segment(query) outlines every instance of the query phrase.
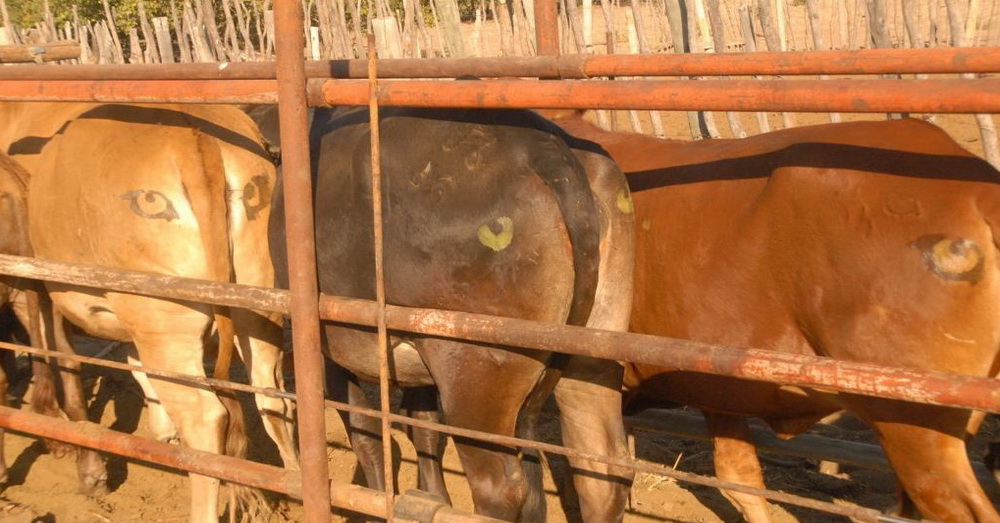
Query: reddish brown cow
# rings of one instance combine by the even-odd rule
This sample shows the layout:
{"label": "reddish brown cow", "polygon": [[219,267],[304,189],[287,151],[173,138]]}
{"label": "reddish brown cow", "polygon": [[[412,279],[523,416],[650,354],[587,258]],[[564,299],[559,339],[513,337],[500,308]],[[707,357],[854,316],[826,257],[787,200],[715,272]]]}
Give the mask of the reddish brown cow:
{"label": "reddish brown cow", "polygon": [[[964,150],[938,128],[917,120],[845,123],[791,129],[740,140],[720,140],[686,143],[600,130],[575,116],[559,121],[568,132],[606,148],[627,175],[633,193],[637,234],[635,297],[631,327],[636,332],[715,343],[978,376],[997,376],[1000,341],[1000,275],[996,245],[1000,234],[1000,174],[987,163]],[[718,476],[762,488],[761,469],[748,437],[746,416],[762,417],[779,435],[793,436],[829,413],[845,407],[874,427],[904,490],[924,517],[949,522],[1000,521],[1000,517],[976,481],[966,455],[965,438],[977,428],[982,416],[963,410],[833,393],[629,364],[625,382],[634,401],[686,403],[704,410],[715,444]],[[769,521],[768,508],[760,497],[734,495],[749,521]]]}

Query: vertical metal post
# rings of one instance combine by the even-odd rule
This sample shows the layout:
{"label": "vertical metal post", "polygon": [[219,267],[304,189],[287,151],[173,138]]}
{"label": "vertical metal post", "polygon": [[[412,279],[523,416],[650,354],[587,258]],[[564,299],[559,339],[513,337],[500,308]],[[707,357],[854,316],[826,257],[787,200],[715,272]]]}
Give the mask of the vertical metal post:
{"label": "vertical metal post", "polygon": [[394,483],[390,410],[390,358],[386,319],[386,299],[384,261],[384,242],[382,176],[380,156],[380,128],[378,98],[377,59],[376,43],[374,33],[369,33],[368,38],[368,69],[372,190],[374,242],[376,282],[377,322],[379,353],[379,373],[382,441],[384,458],[385,493],[387,520],[390,523],[394,522]]}
{"label": "vertical metal post", "polygon": [[303,16],[299,0],[276,0],[275,11],[276,47],[280,134],[283,157],[283,175],[290,292],[290,315],[294,324],[293,339],[295,350],[294,364],[298,397],[298,423],[305,521],[312,523],[330,523],[329,477],[326,450],[323,393],[324,389],[323,365],[320,341],[314,222],[308,135],[308,115],[304,58]]}
{"label": "vertical metal post", "polygon": [[536,0],[534,5],[536,38],[536,47],[538,55],[550,55],[554,56],[560,54],[559,35],[559,31],[558,0]]}

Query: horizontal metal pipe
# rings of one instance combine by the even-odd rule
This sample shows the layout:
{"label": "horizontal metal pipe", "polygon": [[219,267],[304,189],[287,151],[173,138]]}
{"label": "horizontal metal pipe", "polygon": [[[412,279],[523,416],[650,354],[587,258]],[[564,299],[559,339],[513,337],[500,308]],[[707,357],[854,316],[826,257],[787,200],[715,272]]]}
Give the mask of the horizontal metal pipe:
{"label": "horizontal metal pipe", "polygon": [[[614,76],[697,76],[887,74],[939,73],[943,74],[1000,72],[1000,47],[942,48],[921,49],[870,49],[843,51],[717,53],[710,56],[685,54],[596,55],[470,58],[407,58],[379,60],[378,78],[457,78],[465,76],[484,78],[520,77],[580,79]],[[74,65],[41,68],[25,65],[0,68],[0,80],[134,80],[275,79],[275,62],[224,62],[188,64]],[[352,60],[307,61],[305,65],[306,77],[313,78],[366,79],[367,64],[365,59]]]}
{"label": "horizontal metal pipe", "polygon": [[[470,81],[441,81],[393,80],[382,82],[379,91],[379,104],[433,107],[582,108],[611,109],[854,112],[1000,113],[1000,79],[898,80],[708,80],[696,82],[674,80],[566,81],[559,82],[516,80]],[[0,100],[63,101],[222,103],[273,103],[275,82],[268,80],[212,80],[170,81],[4,81],[0,87]],[[367,105],[367,82],[358,80],[310,80],[310,105]]]}
{"label": "horizontal metal pipe", "polygon": [[58,41],[41,44],[6,45],[0,46],[0,63],[17,63],[44,62],[78,58],[81,52],[80,45],[74,41]]}
{"label": "horizontal metal pipe", "polygon": [[[718,80],[690,81],[670,80],[568,81],[509,80],[437,82],[433,84],[417,80],[388,80],[379,85],[379,104],[401,106],[478,108],[485,107],[555,109],[589,108],[594,109],[775,111],[806,112],[864,112],[1000,113],[1000,79],[898,80]],[[362,105],[367,102],[366,82],[354,80],[310,80],[310,105]]]}
{"label": "horizontal metal pipe", "polygon": [[[750,426],[751,441],[759,452],[816,460],[827,460],[850,466],[885,472],[893,471],[880,445],[841,440],[813,434],[802,434],[786,440],[778,437],[770,430],[763,427]],[[698,415],[686,414],[681,411],[656,409],[645,411],[641,415],[625,417],[626,427],[632,430],[669,435],[684,438],[711,441],[704,419]],[[978,480],[991,497],[1000,496],[1000,487],[993,478],[993,472],[978,460],[972,460],[971,465]]]}
{"label": "horizontal metal pipe", "polygon": [[224,389],[263,395],[270,397],[295,400],[296,396],[292,393],[272,388],[265,388],[206,377],[202,377],[173,372],[154,369],[147,367],[126,364],[102,358],[91,357],[75,354],[69,354],[56,351],[39,349],[6,342],[0,342],[0,349],[11,350],[22,353],[80,362],[130,372],[141,372],[167,381],[209,388]]}
{"label": "horizontal metal pipe", "polygon": [[50,81],[28,80],[4,80],[0,86],[0,101],[68,101],[91,102],[154,103],[210,103],[257,104],[276,103],[277,83],[273,80],[117,80],[112,81],[98,80],[70,80]]}
{"label": "horizontal metal pipe", "polygon": [[103,289],[114,291],[188,301],[195,301],[220,305],[277,312],[288,314],[288,292],[284,290],[236,284],[224,284],[197,279],[87,265],[55,262],[34,258],[0,254],[0,273],[15,276]]}
{"label": "horizontal metal pipe", "polygon": [[[746,349],[631,333],[605,331],[477,314],[388,305],[387,320],[390,329],[520,347],[554,351],[697,372],[933,404],[1000,412],[1000,380],[941,372],[882,367],[874,365],[755,349]],[[31,278],[48,279],[65,283],[101,286],[86,278],[92,267],[0,255],[0,273]],[[207,292],[199,297],[184,296],[180,298],[210,303],[272,310],[287,313],[286,291],[276,290],[258,293],[257,299],[232,300],[234,290],[260,288],[205,282],[205,286],[229,289],[218,294]],[[375,302],[322,295],[320,299],[320,315],[322,319],[368,326],[376,326]],[[146,290],[144,294],[177,298],[168,288],[187,279],[103,268],[95,271],[104,275],[103,281],[112,280],[117,273],[124,282],[134,285],[129,275],[136,274],[149,281],[161,279],[156,291]],[[279,301],[284,307],[269,309]],[[32,270],[36,263],[45,270]]]}
{"label": "horizontal metal pipe", "polygon": [[67,442],[71,444],[104,451],[131,458],[214,477],[241,484],[285,494],[297,499],[301,497],[301,486],[298,472],[262,464],[147,439],[111,430],[90,422],[75,422],[0,406],[0,427],[22,431],[46,438]]}
{"label": "horizontal metal pipe", "polygon": [[608,76],[731,76],[754,75],[826,75],[948,73],[955,74],[964,72],[981,73],[1000,72],[1000,47],[954,48],[941,48],[928,49],[872,49],[841,51],[726,53],[716,53],[709,56],[701,54],[590,55],[582,67],[585,77]]}
{"label": "horizontal metal pipe", "polygon": [[[44,438],[57,440],[130,458],[280,493],[298,500],[303,499],[300,472],[228,456],[215,454],[177,445],[152,440],[112,430],[91,422],[74,422],[7,407],[0,407],[0,427],[20,431]],[[331,482],[330,492],[331,506],[380,518],[386,518],[384,493],[355,485]],[[435,517],[432,521],[442,523],[463,523],[471,521],[490,523],[496,520],[452,509]]]}

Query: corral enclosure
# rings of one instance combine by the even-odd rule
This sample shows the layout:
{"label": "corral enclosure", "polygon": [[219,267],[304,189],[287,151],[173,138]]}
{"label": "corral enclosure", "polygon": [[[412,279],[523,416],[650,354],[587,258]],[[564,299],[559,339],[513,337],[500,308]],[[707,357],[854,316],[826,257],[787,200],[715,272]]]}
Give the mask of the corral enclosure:
{"label": "corral enclosure", "polygon": [[[615,52],[673,52],[679,47],[671,32],[670,4],[686,7],[688,38],[682,47],[699,52],[748,50],[746,21],[750,20],[756,50],[857,49],[882,45],[892,47],[952,45],[952,27],[961,27],[969,45],[997,45],[1000,27],[996,21],[998,1],[953,2],[960,21],[950,21],[946,2],[918,1],[901,3],[845,0],[756,2],[668,1],[627,5],[576,5],[563,12],[576,18],[562,24],[562,51],[572,53],[582,49],[603,54],[611,46]],[[118,459],[119,488],[103,500],[74,495],[72,463],[38,455],[38,447],[25,438],[11,438],[6,452],[21,465],[23,484],[12,486],[4,496],[9,503],[0,510],[14,521],[183,521],[186,508],[184,475]],[[448,11],[447,1],[435,3],[431,22],[425,17],[408,17],[390,5],[380,6],[380,16],[373,21],[384,56],[494,56],[531,54],[530,6],[517,0],[504,5],[480,2],[471,20],[451,25],[440,14]],[[267,11],[247,4],[240,16],[235,2],[179,4],[180,30],[171,32],[176,60],[204,61],[268,59],[271,52]],[[741,114],[735,119],[719,114],[702,116],[701,124],[693,125],[685,113],[620,112],[596,115],[605,125],[680,138],[704,135],[725,137],[830,120],[830,115]],[[823,498],[882,508],[893,501],[893,488],[889,474],[848,469],[841,477],[821,476],[806,460],[787,460],[766,465],[769,486],[795,493],[813,492]],[[737,517],[735,510],[713,489],[683,487],[659,476],[640,475],[633,490],[633,502],[626,518],[632,521],[729,521]],[[84,37],[87,61],[104,62],[155,62],[152,48],[165,49],[155,32],[146,33],[146,25],[115,20],[116,26],[129,27],[129,38],[120,44],[99,24],[44,25],[37,29],[18,32],[18,39]],[[313,58],[364,56],[363,39],[353,26],[359,7],[348,2],[320,1],[308,3],[316,28]],[[129,377],[121,373],[95,381],[94,415],[103,414],[103,423],[141,434],[145,425],[134,417],[141,403]],[[638,443],[639,456],[674,465],[679,469],[712,474],[708,445],[642,435]],[[336,414],[328,412],[331,465],[336,480],[359,479]],[[935,120],[968,149],[984,154],[979,122],[971,116],[937,116]],[[472,508],[453,452],[446,463],[457,507]],[[778,511],[778,521],[834,521],[839,519],[798,509]],[[413,453],[405,439],[398,437],[403,456],[402,486],[414,486]],[[548,481],[550,520],[557,521],[566,516],[555,495],[563,485]],[[301,516],[295,504],[273,518],[294,521]],[[461,37],[459,50],[450,50],[448,32],[457,30]],[[849,438],[866,439],[864,431],[829,429]],[[907,35],[906,15],[916,17],[916,38]],[[592,18],[590,33],[581,32],[588,9]],[[555,441],[555,427],[549,411],[548,440]],[[808,8],[817,8],[819,22],[811,26]],[[249,31],[226,22],[242,16]],[[872,16],[869,9],[883,5],[885,17]],[[843,115],[843,119],[885,117],[881,115]],[[203,24],[213,9],[218,25]],[[260,436],[261,450],[271,444]],[[183,44],[177,45],[176,35],[181,33]],[[163,26],[149,19],[148,27]]]}

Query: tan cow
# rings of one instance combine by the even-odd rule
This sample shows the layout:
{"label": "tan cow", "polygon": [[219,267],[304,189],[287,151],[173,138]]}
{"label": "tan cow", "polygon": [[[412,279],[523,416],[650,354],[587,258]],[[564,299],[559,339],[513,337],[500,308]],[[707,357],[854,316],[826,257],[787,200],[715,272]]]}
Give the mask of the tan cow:
{"label": "tan cow", "polygon": [[[0,104],[4,141],[0,145],[27,164],[32,176],[29,203],[31,240],[37,257],[63,262],[80,263],[220,281],[272,287],[274,276],[269,258],[266,229],[275,174],[253,123],[236,108],[225,106],[152,106],[109,104],[24,104]],[[48,283],[57,312],[90,335],[135,343],[142,366],[204,376],[203,351],[217,325],[222,344],[232,343],[233,328],[253,385],[283,388],[281,358],[281,315],[226,308]],[[169,417],[154,418],[154,431],[167,438],[175,425],[183,442],[196,449],[235,453],[243,430],[232,423],[238,420],[238,409],[227,411],[213,390],[153,379],[144,387],[154,406],[162,405]],[[256,399],[269,434],[276,442],[286,466],[297,466],[290,402],[258,395]],[[218,480],[192,475],[192,521],[217,520]]]}
{"label": "tan cow", "polygon": [[[938,128],[916,120],[847,123],[789,129],[740,140],[673,142],[646,136],[602,131],[576,116],[558,120],[569,133],[600,145],[619,163],[633,192],[637,236],[635,298],[630,329],[641,333],[902,367],[995,377],[1000,367],[1000,274],[997,247],[1000,236],[1000,173],[959,146]],[[982,415],[963,410],[816,391],[639,365],[627,365],[626,384],[634,401],[685,403],[703,409],[714,438],[716,472],[721,478],[763,488],[761,469],[748,436],[746,416],[762,417],[780,435],[792,437],[835,409],[847,408],[874,427],[903,489],[924,517],[949,522],[1000,521],[1000,517],[975,479],[966,454],[965,436],[977,428]],[[749,521],[769,521],[768,507],[760,497],[733,494]]]}

